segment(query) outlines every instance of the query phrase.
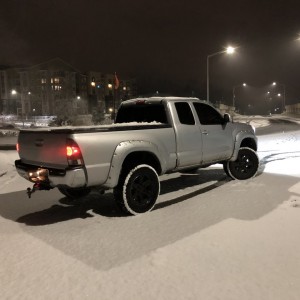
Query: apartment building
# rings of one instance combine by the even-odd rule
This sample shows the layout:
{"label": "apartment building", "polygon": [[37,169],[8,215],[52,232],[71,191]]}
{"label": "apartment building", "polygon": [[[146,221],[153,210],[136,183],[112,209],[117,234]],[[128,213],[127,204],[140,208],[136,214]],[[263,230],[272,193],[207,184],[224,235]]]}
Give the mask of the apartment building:
{"label": "apartment building", "polygon": [[90,71],[86,73],[88,85],[87,92],[88,90],[88,103],[89,111],[97,110],[105,114],[111,113],[115,109],[119,106],[122,101],[135,97],[137,95],[137,91],[136,80],[130,79],[120,79],[117,74],[107,74],[99,72]]}
{"label": "apartment building", "polygon": [[87,114],[91,114],[95,111],[101,114],[111,113],[114,107],[118,107],[121,101],[136,96],[136,84],[135,80],[119,80],[119,85],[116,90],[116,74],[107,74],[91,71],[83,73],[58,57],[37,65],[26,67],[22,66],[11,68],[4,67],[0,68],[0,113],[7,114],[16,114],[23,117],[35,115],[61,115],[70,116]]}

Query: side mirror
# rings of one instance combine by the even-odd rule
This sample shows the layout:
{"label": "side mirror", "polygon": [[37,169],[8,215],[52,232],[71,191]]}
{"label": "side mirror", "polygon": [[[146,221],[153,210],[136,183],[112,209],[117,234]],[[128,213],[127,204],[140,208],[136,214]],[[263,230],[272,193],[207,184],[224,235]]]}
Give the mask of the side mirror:
{"label": "side mirror", "polygon": [[227,113],[225,113],[224,116],[224,124],[231,122],[232,122],[232,120],[231,116]]}

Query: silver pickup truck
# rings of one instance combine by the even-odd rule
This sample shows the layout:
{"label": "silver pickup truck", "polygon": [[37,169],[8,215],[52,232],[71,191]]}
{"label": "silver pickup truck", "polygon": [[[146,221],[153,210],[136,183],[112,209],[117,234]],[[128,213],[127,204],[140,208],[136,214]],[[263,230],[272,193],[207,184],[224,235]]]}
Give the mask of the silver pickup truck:
{"label": "silver pickup truck", "polygon": [[108,125],[88,127],[63,127],[32,129],[25,129],[20,131],[17,147],[20,159],[15,161],[16,169],[21,176],[34,183],[33,188],[27,188],[28,195],[37,190],[47,190],[57,187],[61,193],[70,198],[83,197],[89,193],[92,188],[114,190],[114,198],[121,209],[127,213],[135,215],[149,211],[154,207],[160,192],[160,186],[159,175],[169,173],[195,169],[217,163],[222,163],[225,173],[233,179],[245,180],[255,176],[260,162],[257,155],[257,140],[254,130],[250,125],[233,122],[228,114],[222,115],[212,106],[196,98],[162,97],[129,99],[120,105],[114,124]]}

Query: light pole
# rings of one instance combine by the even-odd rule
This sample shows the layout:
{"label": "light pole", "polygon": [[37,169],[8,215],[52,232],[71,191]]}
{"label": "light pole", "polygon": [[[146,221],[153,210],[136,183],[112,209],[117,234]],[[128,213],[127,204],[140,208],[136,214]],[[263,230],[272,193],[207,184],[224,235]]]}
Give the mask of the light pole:
{"label": "light pole", "polygon": [[279,85],[283,87],[283,95],[282,108],[282,112],[286,111],[285,110],[286,100],[285,96],[286,98],[286,88],[285,84],[274,82],[271,84],[274,86]]}
{"label": "light pole", "polygon": [[110,102],[109,105],[112,105],[113,109],[112,107],[111,119],[112,117],[114,120],[115,113],[115,98],[113,94],[113,87],[112,83],[109,83],[107,86],[109,90],[109,99],[110,97],[109,102]]}
{"label": "light pole", "polygon": [[36,125],[35,113],[35,109],[34,107],[32,111],[33,113],[34,121],[34,125]]}
{"label": "light pole", "polygon": [[225,49],[225,50],[214,53],[207,56],[207,102],[209,102],[209,59],[214,56],[225,53],[229,54],[233,54],[235,52],[235,48],[234,48],[230,46]]}
{"label": "light pole", "polygon": [[235,109],[234,110],[235,107],[235,90],[238,86],[239,87],[245,86],[244,87],[248,85],[245,83],[239,85],[233,86],[233,102],[232,103],[234,111]]}
{"label": "light pole", "polygon": [[13,114],[17,113],[18,115],[17,106],[17,100],[18,92],[14,89],[12,89],[11,92],[11,100],[8,104],[8,107],[9,113],[13,113]]}

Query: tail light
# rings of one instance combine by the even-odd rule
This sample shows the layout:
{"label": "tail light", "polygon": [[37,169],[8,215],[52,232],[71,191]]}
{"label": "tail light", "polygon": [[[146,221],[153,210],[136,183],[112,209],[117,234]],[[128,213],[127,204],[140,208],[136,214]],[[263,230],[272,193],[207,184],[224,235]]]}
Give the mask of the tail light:
{"label": "tail light", "polygon": [[16,147],[17,152],[19,152],[20,148],[19,147],[19,142],[18,144],[17,142]]}
{"label": "tail light", "polygon": [[66,148],[66,153],[67,159],[69,166],[80,166],[84,164],[82,154],[80,149],[77,143],[74,141],[70,139],[67,139]]}

